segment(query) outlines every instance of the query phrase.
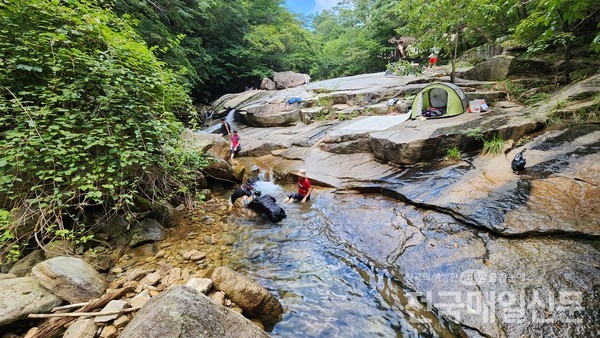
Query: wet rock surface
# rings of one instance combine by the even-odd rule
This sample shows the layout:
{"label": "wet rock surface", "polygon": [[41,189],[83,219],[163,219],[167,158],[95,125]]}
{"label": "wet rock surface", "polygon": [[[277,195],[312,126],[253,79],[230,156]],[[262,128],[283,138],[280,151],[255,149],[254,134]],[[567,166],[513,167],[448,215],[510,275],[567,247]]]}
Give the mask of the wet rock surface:
{"label": "wet rock surface", "polygon": [[[421,307],[438,310],[440,315],[458,323],[473,336],[511,337],[524,336],[550,336],[558,333],[569,336],[580,336],[598,329],[598,288],[600,281],[598,261],[600,254],[593,241],[542,237],[517,239],[502,238],[464,226],[449,216],[434,212],[423,213],[419,209],[381,197],[367,195],[360,197],[321,195],[325,207],[324,211],[331,222],[333,235],[355,247],[382,268],[387,268],[397,272],[411,291],[406,295],[410,306],[405,306],[407,311],[416,311]],[[353,228],[345,225],[349,219],[362,226]]]}

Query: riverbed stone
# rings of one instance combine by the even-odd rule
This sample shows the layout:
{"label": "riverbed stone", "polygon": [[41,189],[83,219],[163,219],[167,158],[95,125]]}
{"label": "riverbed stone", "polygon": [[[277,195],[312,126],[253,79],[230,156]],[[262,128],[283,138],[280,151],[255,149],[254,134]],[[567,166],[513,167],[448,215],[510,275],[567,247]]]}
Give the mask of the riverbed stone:
{"label": "riverbed stone", "polygon": [[131,235],[130,246],[134,247],[153,242],[159,241],[165,239],[166,235],[166,232],[162,225],[157,221],[153,219],[146,218],[132,228]]}
{"label": "riverbed stone", "polygon": [[198,292],[202,293],[206,295],[210,291],[213,286],[213,283],[211,279],[207,278],[191,278],[185,285],[193,289]]}
{"label": "riverbed stone", "polygon": [[103,276],[94,269],[90,264],[79,258],[62,256],[53,258],[37,264],[32,268],[32,276],[38,280],[44,287],[52,291],[54,294],[70,303],[79,303],[88,301],[92,299],[100,297],[106,290],[107,284]]}
{"label": "riverbed stone", "polygon": [[129,301],[129,304],[133,307],[140,307],[144,305],[147,301],[151,299],[151,297],[148,290],[144,290]]}
{"label": "riverbed stone", "polygon": [[94,338],[97,330],[96,326],[93,319],[87,318],[81,318],[76,321],[69,326],[63,335],[63,338]]}
{"label": "riverbed stone", "polygon": [[[121,311],[126,308],[130,307],[129,302],[122,300],[111,300],[99,313],[107,312],[105,313]],[[112,314],[110,315],[96,316],[94,319],[94,323],[105,323],[110,322],[118,318],[120,316],[117,314]]]}
{"label": "riverbed stone", "polygon": [[35,279],[31,277],[17,277],[19,278],[0,279],[0,326],[12,323],[20,319],[26,318],[28,314],[37,313],[47,313],[53,308],[62,304],[63,300],[55,295],[45,288]]}
{"label": "riverbed stone", "polygon": [[8,272],[14,274],[17,276],[22,277],[30,273],[33,266],[45,259],[45,256],[43,250],[35,250],[23,258],[16,262],[13,266]]}
{"label": "riverbed stone", "polygon": [[152,299],[142,308],[125,328],[121,334],[122,337],[135,338],[152,338],[175,337],[187,338],[206,337],[269,337],[266,333],[255,326],[248,320],[242,316],[222,306],[215,305],[204,295],[184,286],[173,286]]}
{"label": "riverbed stone", "polygon": [[280,316],[283,312],[283,308],[280,302],[267,290],[249,278],[227,267],[220,266],[215,269],[211,277],[214,283],[215,288],[224,292],[226,296],[244,310],[250,317],[257,318],[261,320],[272,320]]}

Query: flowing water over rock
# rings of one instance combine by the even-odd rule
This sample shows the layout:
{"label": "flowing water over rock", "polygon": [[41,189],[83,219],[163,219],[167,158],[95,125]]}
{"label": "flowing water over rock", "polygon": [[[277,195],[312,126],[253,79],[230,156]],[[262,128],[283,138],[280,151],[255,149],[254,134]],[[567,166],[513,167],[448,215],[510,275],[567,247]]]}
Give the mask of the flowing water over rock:
{"label": "flowing water over rock", "polygon": [[[334,201],[332,191],[321,191],[311,203],[283,205],[289,216],[279,224],[275,225],[262,218],[250,218],[231,216],[232,231],[238,239],[228,256],[234,268],[251,276],[261,284],[275,292],[287,309],[282,320],[273,326],[271,335],[319,337],[328,336],[345,337],[410,335],[418,332],[444,336],[460,334],[460,328],[450,329],[448,323],[439,320],[434,313],[422,310],[411,312],[404,308],[408,303],[405,293],[409,291],[404,286],[398,271],[371,261],[368,255],[360,251],[361,241],[370,240],[363,237],[363,230],[374,228],[369,223],[380,223],[388,221],[383,208],[392,209],[396,202],[383,198],[367,198],[361,195],[343,197],[341,201]],[[281,201],[284,195],[284,189],[268,182],[259,182],[258,186],[263,194],[269,194]],[[418,324],[411,320],[411,315],[429,319],[431,324]],[[386,249],[376,245],[369,245],[373,250]],[[348,208],[354,209],[358,214],[354,216]],[[330,212],[336,213],[334,220],[329,216]],[[339,211],[346,211],[346,216],[340,215]],[[295,189],[289,185],[288,190]],[[361,210],[367,211],[363,216]]]}

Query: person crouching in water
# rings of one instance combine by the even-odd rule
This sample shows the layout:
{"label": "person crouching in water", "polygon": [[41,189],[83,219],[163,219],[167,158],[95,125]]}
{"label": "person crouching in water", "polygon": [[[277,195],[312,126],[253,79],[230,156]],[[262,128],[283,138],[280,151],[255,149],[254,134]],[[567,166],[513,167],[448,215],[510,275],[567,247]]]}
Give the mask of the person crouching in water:
{"label": "person crouching in water", "polygon": [[303,203],[308,200],[310,200],[310,196],[312,191],[312,188],[309,180],[306,176],[306,172],[304,169],[300,169],[297,174],[298,178],[297,184],[298,184],[298,193],[293,193],[288,196],[284,202],[290,203],[299,201]]}
{"label": "person crouching in water", "polygon": [[241,198],[245,205],[246,204],[246,200],[253,195],[255,179],[249,178],[246,183],[239,186],[232,194],[229,199],[229,203],[228,212],[232,212],[231,211],[237,199]]}

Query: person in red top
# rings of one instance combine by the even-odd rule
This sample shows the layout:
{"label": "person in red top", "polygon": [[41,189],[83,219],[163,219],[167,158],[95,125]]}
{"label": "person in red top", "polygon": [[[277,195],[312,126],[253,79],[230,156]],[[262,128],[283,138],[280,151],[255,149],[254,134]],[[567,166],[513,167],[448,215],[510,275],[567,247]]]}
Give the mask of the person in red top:
{"label": "person in red top", "polygon": [[230,159],[233,160],[234,156],[235,155],[236,155],[240,152],[241,148],[240,142],[240,138],[237,131],[238,130],[234,130],[232,135],[231,138],[230,155]]}
{"label": "person in red top", "polygon": [[303,168],[298,171],[298,192],[290,194],[284,202],[291,203],[295,201],[299,201],[302,203],[310,199],[311,191],[312,193],[312,188],[309,180],[306,176],[306,172]]}

